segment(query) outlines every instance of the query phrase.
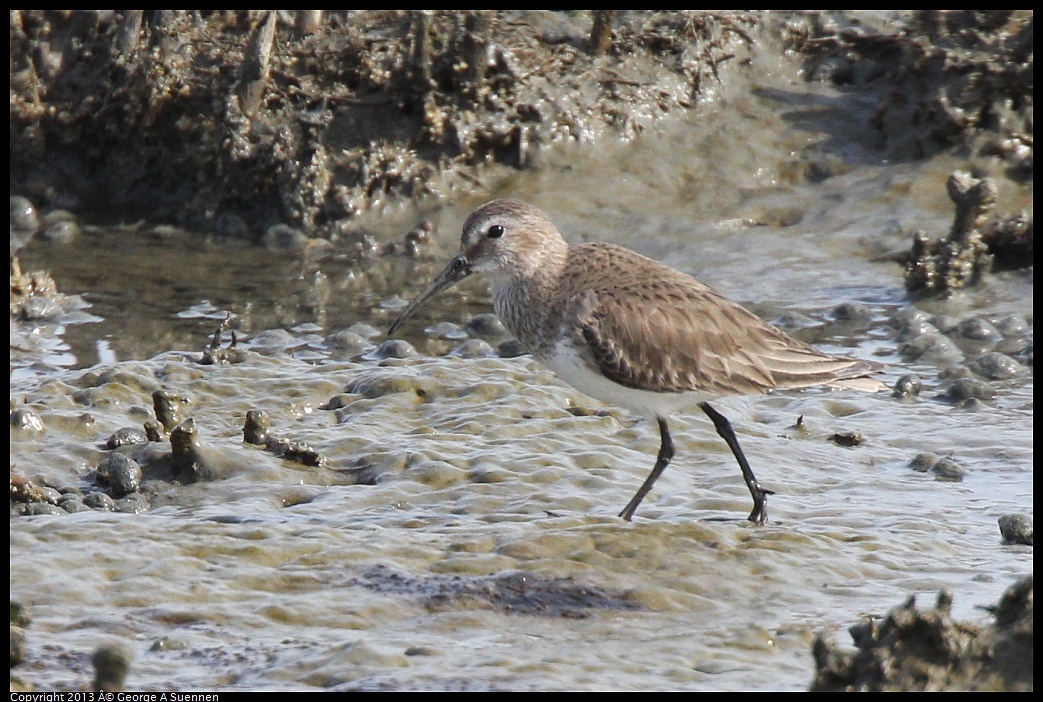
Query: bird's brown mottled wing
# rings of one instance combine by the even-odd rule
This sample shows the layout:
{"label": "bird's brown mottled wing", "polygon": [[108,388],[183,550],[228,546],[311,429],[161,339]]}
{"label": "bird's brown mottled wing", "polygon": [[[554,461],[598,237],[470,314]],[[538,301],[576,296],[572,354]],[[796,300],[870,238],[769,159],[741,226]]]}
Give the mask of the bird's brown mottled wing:
{"label": "bird's brown mottled wing", "polygon": [[[628,387],[665,392],[696,391],[723,395],[760,394],[775,388],[808,387],[865,375],[877,369],[879,364],[827,355],[785,334],[695,279],[621,247],[605,244],[585,244],[586,270],[571,272],[575,293],[568,298],[566,319],[572,312],[579,321],[573,342],[589,351],[589,358],[607,378]],[[611,275],[594,276],[595,270],[613,269]]]}

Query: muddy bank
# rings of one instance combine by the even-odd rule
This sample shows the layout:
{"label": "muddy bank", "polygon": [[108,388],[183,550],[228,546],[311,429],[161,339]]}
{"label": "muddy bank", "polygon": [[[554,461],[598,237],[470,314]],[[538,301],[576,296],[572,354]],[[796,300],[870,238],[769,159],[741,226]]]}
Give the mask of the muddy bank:
{"label": "muddy bank", "polygon": [[737,13],[610,11],[596,18],[586,11],[285,11],[271,15],[261,11],[20,11],[11,13],[11,189],[42,208],[65,207],[105,218],[111,212],[257,240],[272,225],[285,224],[334,239],[361,212],[405,198],[444,198],[483,187],[484,165],[496,163],[524,169],[539,163],[540,152],[560,142],[632,138],[661,117],[712,98],[724,62],[756,66],[755,51],[771,42],[807,56],[806,77],[878,94],[881,105],[872,125],[890,159],[920,158],[955,147],[971,155],[1000,155],[1016,177],[1032,177],[1032,12],[923,11],[914,13]]}
{"label": "muddy bank", "polygon": [[1031,691],[1033,687],[1033,578],[1029,576],[1011,587],[991,610],[996,619],[992,625],[982,626],[956,621],[951,615],[952,595],[942,591],[933,607],[917,608],[913,597],[880,620],[871,619],[851,627],[850,634],[858,649],[853,654],[824,637],[816,639],[814,650],[817,672],[810,691]]}
{"label": "muddy bank", "polygon": [[589,13],[405,11],[349,11],[323,14],[313,26],[301,19],[308,12],[271,14],[243,11],[133,13],[21,11],[12,15],[12,183],[19,192],[78,208],[136,210],[149,203],[142,215],[199,229],[216,228],[257,237],[261,229],[279,222],[336,234],[336,224],[395,198],[447,197],[454,189],[477,187],[478,166],[493,161],[526,168],[542,148],[561,140],[595,141],[607,132],[629,139],[656,117],[693,104],[715,61],[728,59],[745,42],[752,17],[670,13],[631,13],[617,19],[609,56],[597,58],[589,42],[593,22]]}

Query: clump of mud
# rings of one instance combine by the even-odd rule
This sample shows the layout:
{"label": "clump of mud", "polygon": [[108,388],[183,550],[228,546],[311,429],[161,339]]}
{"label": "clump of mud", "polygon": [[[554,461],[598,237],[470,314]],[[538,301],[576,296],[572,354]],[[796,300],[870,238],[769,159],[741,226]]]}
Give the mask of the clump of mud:
{"label": "clump of mud", "polygon": [[952,174],[947,184],[948,193],[955,206],[954,222],[947,238],[935,239],[920,231],[914,234],[911,250],[906,260],[906,289],[914,295],[950,292],[960,288],[980,283],[986,275],[994,270],[1026,268],[1033,264],[1033,217],[1027,213],[1013,216],[991,216],[996,201],[997,187],[991,178],[978,178],[967,172],[957,171]]}
{"label": "clump of mud", "polygon": [[1019,180],[1032,179],[1033,85],[1033,14],[1031,10],[922,10],[913,12],[909,22],[897,31],[881,31],[857,24],[857,15],[852,18],[853,26],[841,26],[830,13],[810,13],[807,24],[797,26],[791,34],[795,47],[808,56],[806,70],[810,77],[861,90],[869,89],[879,93],[879,106],[871,125],[881,133],[886,158],[898,160],[921,159],[954,147],[970,155],[995,155],[1009,163],[1008,176]]}
{"label": "clump of mud", "polygon": [[812,647],[817,670],[811,691],[1031,691],[1033,687],[1033,578],[1029,576],[1007,589],[994,610],[995,624],[984,627],[955,621],[950,614],[951,595],[941,592],[934,609],[918,610],[912,597],[894,609],[880,622],[870,621],[849,629],[858,651],[849,654],[820,636]]}
{"label": "clump of mud", "polygon": [[436,575],[419,578],[392,571],[385,567],[377,566],[352,580],[351,584],[380,592],[389,592],[418,598],[425,607],[432,611],[447,611],[483,609],[505,613],[570,618],[585,618],[598,611],[631,611],[641,609],[640,605],[625,592],[615,592],[598,587],[577,582],[570,578],[548,578],[535,574],[514,572],[485,577],[444,576]]}

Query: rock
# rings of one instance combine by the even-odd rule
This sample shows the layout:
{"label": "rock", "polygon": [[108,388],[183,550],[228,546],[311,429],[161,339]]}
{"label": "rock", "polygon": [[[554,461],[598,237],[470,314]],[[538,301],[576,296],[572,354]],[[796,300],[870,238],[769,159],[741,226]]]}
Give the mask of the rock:
{"label": "rock", "polygon": [[98,467],[96,475],[99,481],[104,485],[108,485],[113,496],[117,498],[125,496],[136,491],[140,485],[142,478],[142,470],[139,464],[133,459],[121,453],[110,453],[103,458]]}
{"label": "rock", "polygon": [[1001,516],[998,521],[1000,530],[1004,543],[1009,544],[1016,544],[1033,545],[1033,523],[1031,519],[1024,515],[1015,514]]}

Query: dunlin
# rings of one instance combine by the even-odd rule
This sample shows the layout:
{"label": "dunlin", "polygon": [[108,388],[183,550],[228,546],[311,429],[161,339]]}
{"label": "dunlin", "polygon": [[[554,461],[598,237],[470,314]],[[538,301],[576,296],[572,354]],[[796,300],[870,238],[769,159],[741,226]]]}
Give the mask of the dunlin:
{"label": "dunlin", "polygon": [[666,418],[682,408],[698,405],[708,416],[736,458],[755,504],[748,520],[761,524],[767,519],[767,495],[774,493],[759,484],[728,420],[707,402],[721,396],[762,394],[778,389],[831,385],[869,391],[884,389],[882,384],[865,376],[882,368],[880,363],[827,355],[790,336],[690,276],[615,244],[592,243],[570,246],[543,211],[517,200],[494,200],[473,211],[464,223],[460,251],[434,281],[401,312],[388,331],[392,335],[426,300],[476,271],[491,279],[494,310],[507,328],[533,356],[581,392],[610,404],[626,407],[656,420],[662,441],[654,468],[619,516],[628,521],[675,454]]}

